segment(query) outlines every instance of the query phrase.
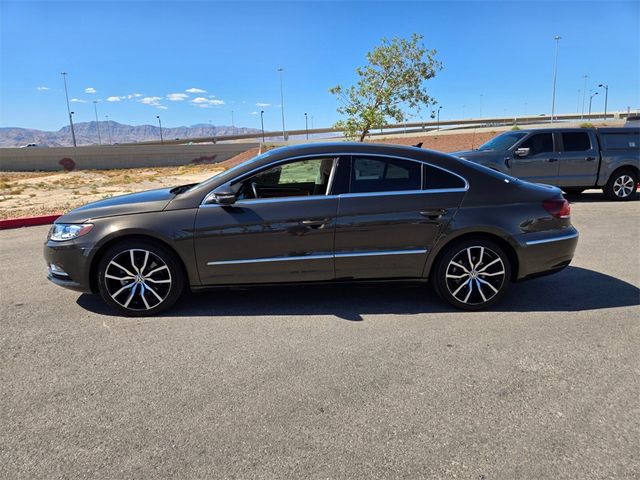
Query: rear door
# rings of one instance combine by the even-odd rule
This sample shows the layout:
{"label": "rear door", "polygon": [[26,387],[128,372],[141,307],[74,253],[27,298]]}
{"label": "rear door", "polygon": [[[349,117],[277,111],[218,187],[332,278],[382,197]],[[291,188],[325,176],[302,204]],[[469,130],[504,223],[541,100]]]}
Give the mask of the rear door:
{"label": "rear door", "polygon": [[518,178],[537,183],[542,183],[552,185],[558,185],[557,180],[559,169],[559,157],[556,149],[554,145],[554,135],[549,132],[543,132],[539,133],[533,133],[517,146],[517,148],[529,148],[529,154],[524,157],[513,156],[511,174]]}
{"label": "rear door", "polygon": [[574,186],[594,186],[597,180],[599,152],[597,141],[593,132],[585,131],[567,131],[559,134],[561,151],[559,155],[559,176],[558,185],[567,187]]}
{"label": "rear door", "polygon": [[421,277],[427,254],[442,230],[455,214],[467,189],[465,180],[453,174],[417,161],[384,156],[352,155],[348,193],[340,194],[335,239],[335,261],[336,279],[393,278],[412,278]]}

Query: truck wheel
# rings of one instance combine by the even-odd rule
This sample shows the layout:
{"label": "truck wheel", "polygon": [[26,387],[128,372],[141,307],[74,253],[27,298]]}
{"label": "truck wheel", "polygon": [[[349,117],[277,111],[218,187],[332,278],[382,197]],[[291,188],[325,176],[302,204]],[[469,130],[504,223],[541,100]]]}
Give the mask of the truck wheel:
{"label": "truck wheel", "polygon": [[626,201],[634,198],[637,189],[638,181],[638,177],[636,173],[630,170],[623,169],[614,173],[609,179],[603,190],[606,197],[612,200],[621,201]]}

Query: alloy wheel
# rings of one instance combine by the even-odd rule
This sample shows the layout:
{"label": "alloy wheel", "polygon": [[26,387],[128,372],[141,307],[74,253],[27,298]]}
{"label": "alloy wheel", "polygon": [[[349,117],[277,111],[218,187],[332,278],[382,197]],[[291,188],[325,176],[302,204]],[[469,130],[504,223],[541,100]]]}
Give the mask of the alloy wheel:
{"label": "alloy wheel", "polygon": [[460,302],[470,305],[479,305],[487,302],[497,295],[504,284],[506,272],[504,264],[500,256],[492,250],[484,246],[468,246],[453,256],[446,269],[446,286],[452,296]]}
{"label": "alloy wheel", "polygon": [[108,264],[105,271],[104,278],[107,292],[113,300],[121,306],[129,310],[142,311],[153,309],[162,303],[170,293],[172,281],[170,270],[166,263],[155,253],[142,249],[130,249],[121,252],[114,256]]}
{"label": "alloy wheel", "polygon": [[633,192],[634,186],[634,181],[632,177],[628,175],[624,174],[618,177],[614,182],[613,186],[613,190],[616,196],[620,198],[624,198],[628,196]]}

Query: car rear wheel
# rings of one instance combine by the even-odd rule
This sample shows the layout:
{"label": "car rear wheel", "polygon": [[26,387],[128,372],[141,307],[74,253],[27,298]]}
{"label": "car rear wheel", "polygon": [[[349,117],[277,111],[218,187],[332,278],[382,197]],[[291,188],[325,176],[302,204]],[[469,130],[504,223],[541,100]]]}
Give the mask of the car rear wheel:
{"label": "car rear wheel", "polygon": [[630,170],[622,170],[615,173],[611,176],[604,189],[605,196],[612,200],[623,201],[632,199],[637,189],[638,181],[638,177],[636,173]]}
{"label": "car rear wheel", "polygon": [[182,267],[176,255],[167,249],[152,242],[131,240],[119,243],[109,249],[101,259],[98,269],[98,283],[100,295],[108,305],[122,315],[138,317],[154,315],[172,306],[183,292],[185,279]]}
{"label": "car rear wheel", "polygon": [[511,265],[508,257],[502,248],[494,242],[486,239],[479,238],[475,240],[466,240],[453,244],[440,256],[434,268],[434,276],[432,280],[436,291],[440,297],[455,307],[465,310],[478,310],[486,308],[496,303],[505,293],[509,285],[511,276]]}

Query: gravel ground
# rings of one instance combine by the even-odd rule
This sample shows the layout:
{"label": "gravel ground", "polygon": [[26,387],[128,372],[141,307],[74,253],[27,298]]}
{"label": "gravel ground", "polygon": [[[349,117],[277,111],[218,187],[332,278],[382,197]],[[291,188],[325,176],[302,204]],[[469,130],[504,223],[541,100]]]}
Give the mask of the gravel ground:
{"label": "gravel ground", "polygon": [[47,226],[0,232],[1,289],[0,352],[0,478],[294,478],[632,479],[640,477],[640,271],[638,203],[608,203],[595,191],[582,197],[574,206],[573,221],[582,234],[574,263],[562,273],[515,285],[495,311],[470,313],[449,310],[425,287],[391,286],[222,290],[186,297],[179,307],[158,318],[132,320],[111,315],[95,297],[64,290],[46,282],[41,250]]}

